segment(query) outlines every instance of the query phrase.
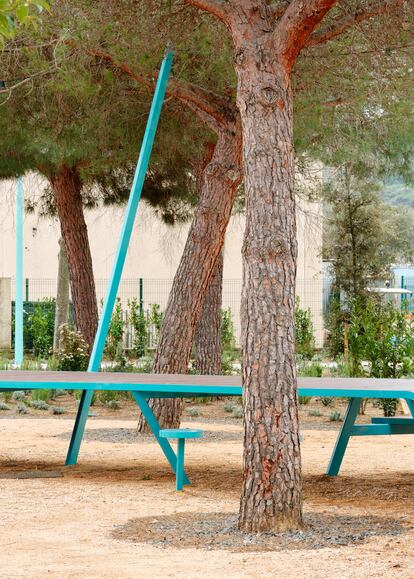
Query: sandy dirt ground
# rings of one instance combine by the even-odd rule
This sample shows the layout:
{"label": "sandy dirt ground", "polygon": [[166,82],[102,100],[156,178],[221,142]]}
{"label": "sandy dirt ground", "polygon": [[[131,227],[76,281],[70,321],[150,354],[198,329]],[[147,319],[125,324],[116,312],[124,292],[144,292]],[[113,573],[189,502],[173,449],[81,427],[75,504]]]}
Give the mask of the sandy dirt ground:
{"label": "sandy dirt ground", "polygon": [[[336,428],[304,428],[303,455],[305,512],[309,520],[320,521],[324,529],[324,540],[319,543],[272,548],[258,549],[221,548],[200,536],[193,541],[169,543],[151,535],[150,524],[174,519],[185,536],[185,527],[192,524],[194,513],[205,514],[206,519],[237,513],[241,481],[242,428],[240,423],[190,421],[207,431],[205,440],[187,444],[187,468],[193,484],[180,494],[174,491],[174,478],[156,443],[148,437],[133,441],[130,436],[116,436],[116,432],[133,433],[134,420],[98,416],[88,421],[89,435],[83,444],[78,466],[62,467],[73,421],[67,418],[8,417],[0,418],[0,577],[15,578],[135,578],[139,577],[226,578],[268,577],[317,578],[414,577],[414,459],[413,438],[408,436],[352,439],[339,478],[329,479],[323,476],[336,436]],[[362,527],[367,531],[354,542],[340,545],[341,519],[349,526]],[[32,478],[33,470],[60,475],[55,478]],[[141,532],[137,542],[131,535],[134,525],[142,519]],[[29,478],[17,479],[15,474],[27,472]],[[142,531],[148,524],[148,537]]]}

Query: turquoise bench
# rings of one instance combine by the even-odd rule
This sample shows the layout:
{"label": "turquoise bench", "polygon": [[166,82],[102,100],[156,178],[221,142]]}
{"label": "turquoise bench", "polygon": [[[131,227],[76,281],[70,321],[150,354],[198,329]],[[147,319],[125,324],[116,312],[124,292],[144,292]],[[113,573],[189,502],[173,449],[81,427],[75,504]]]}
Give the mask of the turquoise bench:
{"label": "turquoise bench", "polygon": [[184,466],[185,444],[185,439],[200,438],[203,436],[203,431],[198,429],[166,429],[158,431],[161,438],[173,439],[177,439],[177,451],[176,474],[176,490],[180,492],[183,488],[184,482]]}

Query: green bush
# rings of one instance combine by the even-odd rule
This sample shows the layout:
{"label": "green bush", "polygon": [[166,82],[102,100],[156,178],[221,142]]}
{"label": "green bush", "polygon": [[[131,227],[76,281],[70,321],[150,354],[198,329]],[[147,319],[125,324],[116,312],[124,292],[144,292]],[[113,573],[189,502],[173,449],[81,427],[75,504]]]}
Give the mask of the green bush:
{"label": "green bush", "polygon": [[[54,325],[55,300],[50,299],[35,305],[32,313],[28,319],[28,330],[32,336],[33,344],[33,352],[35,356],[47,357],[53,347]],[[49,304],[49,307],[45,306],[44,304]]]}
{"label": "green bush", "polygon": [[309,409],[308,415],[314,417],[321,417],[322,415],[322,413],[317,409],[311,409],[310,411]]}
{"label": "green bush", "polygon": [[51,406],[51,411],[53,415],[62,415],[66,413],[66,410],[62,407],[57,407],[53,406],[52,408]]}
{"label": "green bush", "polygon": [[129,311],[129,321],[133,329],[134,334],[133,345],[135,351],[138,359],[145,356],[147,352],[148,336],[147,320],[144,312],[135,298],[128,303]]}
{"label": "green bush", "polygon": [[230,402],[226,402],[223,407],[224,411],[224,412],[231,413],[232,413],[235,407],[234,403]]}
{"label": "green bush", "polygon": [[330,421],[335,422],[341,421],[342,419],[340,412],[336,410],[335,410],[331,412],[329,419]]}
{"label": "green bush", "polygon": [[111,319],[106,342],[105,351],[106,354],[110,360],[114,361],[122,350],[122,343],[124,332],[125,324],[121,300],[117,298]]}
{"label": "green bush", "polygon": [[88,346],[80,333],[71,329],[68,325],[63,325],[60,330],[60,346],[56,355],[58,370],[63,371],[84,371],[88,368],[89,354]]}
{"label": "green bush", "polygon": [[49,408],[49,404],[47,404],[44,400],[38,399],[40,400],[34,400],[30,401],[29,406],[36,410],[48,410]]}
{"label": "green bush", "polygon": [[236,341],[234,333],[234,329],[233,318],[231,308],[227,308],[229,309],[221,310],[221,322],[220,329],[221,339],[222,353],[233,353],[236,347]]}
{"label": "green bush", "polygon": [[37,389],[32,391],[32,400],[39,401],[41,401],[45,403],[49,402],[50,399],[53,398],[54,391],[49,389]]}
{"label": "green bush", "polygon": [[295,307],[295,321],[296,343],[296,353],[306,358],[310,359],[314,355],[315,349],[315,340],[313,330],[313,326],[310,309],[305,310],[300,307],[300,300],[297,296]]}
{"label": "green bush", "polygon": [[[351,312],[351,323],[349,333],[349,350],[353,366],[357,371],[362,372],[361,360],[369,362],[370,368],[369,375],[378,378],[400,378],[414,374],[414,322],[408,311],[408,303],[401,308],[394,307],[393,303],[384,303],[379,300],[371,299],[363,302],[354,302]],[[379,399],[379,404],[382,408],[385,416],[394,416],[397,409],[397,401],[393,399]]]}
{"label": "green bush", "polygon": [[300,405],[308,405],[310,402],[312,398],[311,396],[299,396],[299,401]]}
{"label": "green bush", "polygon": [[187,414],[192,417],[197,417],[201,415],[201,413],[199,409],[195,408],[188,408],[187,410]]}
{"label": "green bush", "polygon": [[232,417],[239,419],[243,418],[244,414],[242,406],[236,406],[233,408]]}
{"label": "green bush", "polygon": [[10,406],[9,406],[5,403],[4,402],[0,402],[0,411],[7,411],[11,409]]}

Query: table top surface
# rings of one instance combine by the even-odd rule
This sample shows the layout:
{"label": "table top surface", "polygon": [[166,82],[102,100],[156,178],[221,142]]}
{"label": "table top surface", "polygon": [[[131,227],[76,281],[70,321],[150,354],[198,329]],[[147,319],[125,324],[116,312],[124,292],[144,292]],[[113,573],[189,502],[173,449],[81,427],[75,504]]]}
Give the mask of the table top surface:
{"label": "table top surface", "polygon": [[[228,376],[200,375],[120,373],[110,372],[62,372],[11,370],[9,371],[0,371],[0,390],[13,390],[50,388],[112,390],[126,390],[150,393],[184,395],[190,394],[201,395],[238,395],[242,393],[241,376]],[[320,378],[306,377],[298,377],[299,395],[320,396],[329,395],[337,397],[345,396],[366,397],[390,397],[414,399],[414,379],[343,378],[339,377]]]}

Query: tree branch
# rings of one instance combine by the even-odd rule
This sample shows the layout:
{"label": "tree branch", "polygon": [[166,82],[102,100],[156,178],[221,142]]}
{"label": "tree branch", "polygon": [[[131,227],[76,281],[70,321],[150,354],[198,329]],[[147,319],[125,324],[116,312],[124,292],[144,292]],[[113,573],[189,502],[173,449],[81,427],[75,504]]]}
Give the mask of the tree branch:
{"label": "tree branch", "polygon": [[194,7],[209,13],[215,16],[222,21],[227,24],[229,24],[229,13],[227,7],[226,2],[222,0],[184,0],[186,4]]}
{"label": "tree branch", "polygon": [[[166,90],[166,94],[171,97],[178,99],[189,108],[212,130],[217,133],[230,124],[234,123],[237,117],[237,111],[235,105],[229,100],[191,83],[185,83],[175,79],[171,79]],[[119,62],[110,54],[99,49],[81,48],[84,52],[93,57],[109,63],[116,69],[122,72],[140,84],[150,88],[154,88],[156,83],[154,76],[140,74],[136,72],[125,62]]]}
{"label": "tree branch", "polygon": [[349,14],[337,20],[331,25],[320,30],[311,35],[306,44],[306,46],[313,46],[325,43],[336,38],[354,26],[374,17],[380,15],[393,12],[403,5],[406,0],[381,0],[373,3],[364,10],[357,10],[354,14]]}
{"label": "tree branch", "polygon": [[281,54],[287,68],[291,69],[303,47],[305,46],[311,34],[338,0],[292,0],[277,24],[274,37],[279,54]]}

